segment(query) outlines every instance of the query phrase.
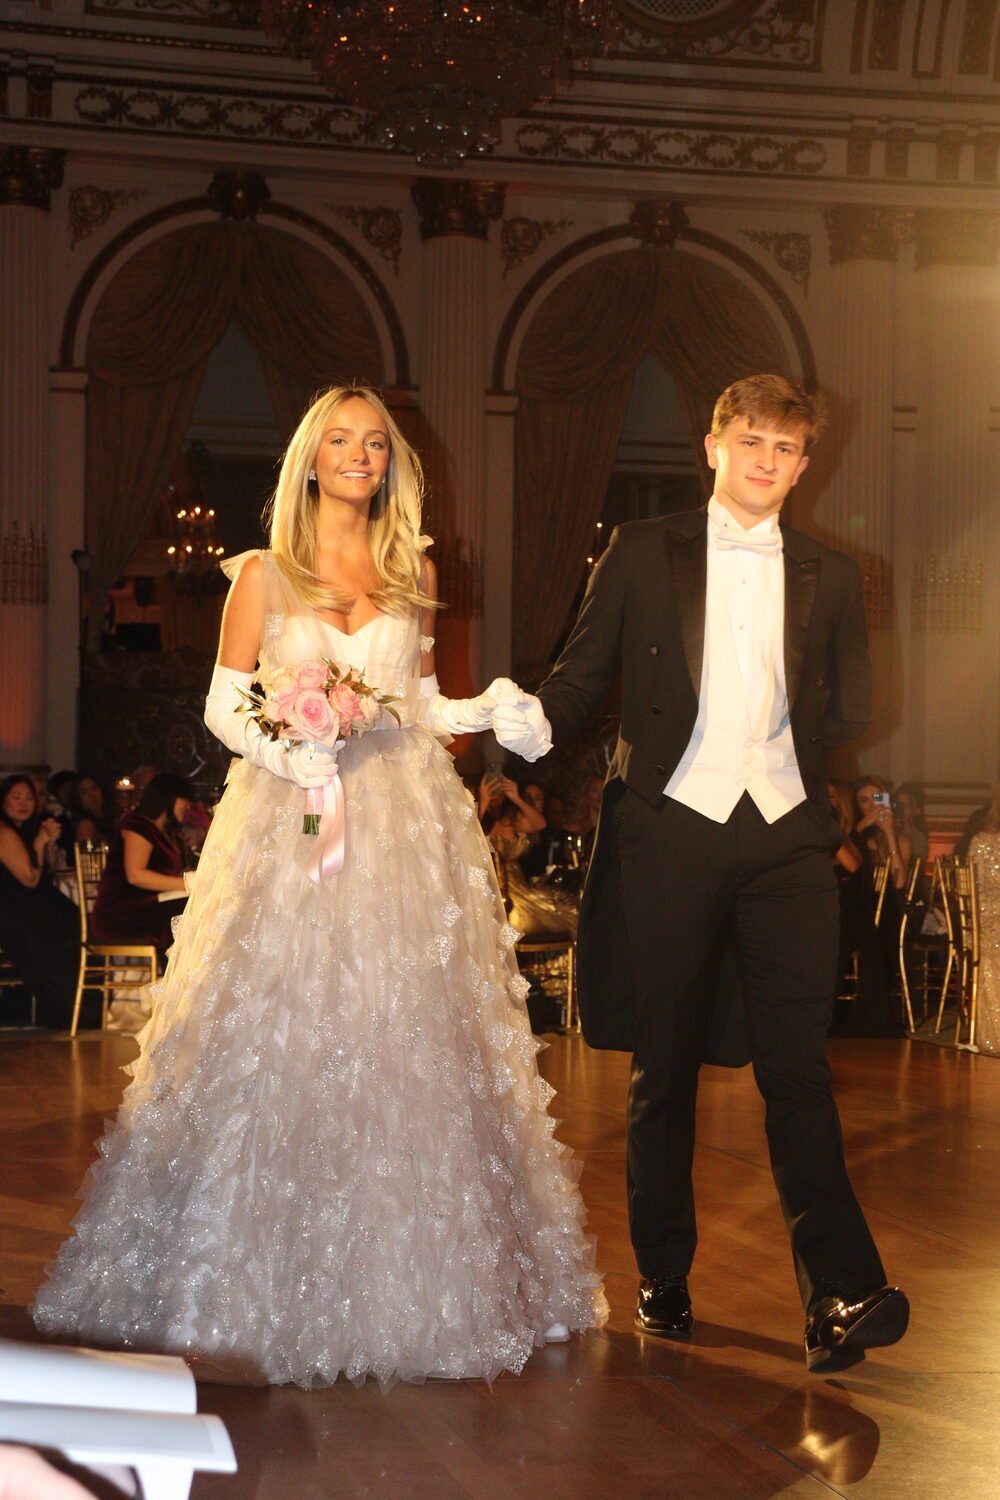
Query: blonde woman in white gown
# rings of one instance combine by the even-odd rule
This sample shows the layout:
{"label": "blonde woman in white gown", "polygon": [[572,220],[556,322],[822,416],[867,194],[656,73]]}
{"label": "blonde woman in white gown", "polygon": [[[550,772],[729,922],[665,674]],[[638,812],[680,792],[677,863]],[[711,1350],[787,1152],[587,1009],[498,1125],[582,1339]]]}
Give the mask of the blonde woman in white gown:
{"label": "blonde woman in white gown", "polygon": [[[289,445],[275,496],[269,552],[244,554],[226,567],[233,580],[205,720],[239,754],[207,840],[122,1108],[101,1143],[82,1209],[34,1305],[35,1322],[47,1333],[112,1347],[181,1353],[212,1378],[320,1386],[334,1382],[480,1376],[520,1370],[535,1346],[600,1324],[607,1313],[568,1150],[555,1141],[512,945],[476,812],[440,738],[491,724],[491,699],[446,700],[437,691],[432,652],[434,568],[422,554],[419,465],[382,402],[370,389],[335,388],[313,403]],[[359,669],[371,687],[396,695],[401,727],[389,714],[334,755],[271,741],[236,708],[255,673],[322,657]],[[328,784],[336,763],[347,809],[343,869],[317,885],[305,869],[315,841],[302,833],[303,787]]]}
{"label": "blonde woman in white gown", "polygon": [[981,829],[970,844],[969,859],[975,862],[980,916],[980,958],[977,1007],[976,1044],[980,1051],[1000,1054],[1000,784],[998,784]]}

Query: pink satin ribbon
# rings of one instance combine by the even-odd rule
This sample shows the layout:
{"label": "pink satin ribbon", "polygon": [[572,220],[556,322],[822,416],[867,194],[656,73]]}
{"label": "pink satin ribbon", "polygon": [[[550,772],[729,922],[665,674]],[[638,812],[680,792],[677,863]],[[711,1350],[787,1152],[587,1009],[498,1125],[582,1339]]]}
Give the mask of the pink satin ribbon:
{"label": "pink satin ribbon", "polygon": [[335,770],[331,780],[322,787],[306,791],[306,813],[321,812],[318,834],[313,842],[313,849],[306,867],[307,875],[313,883],[322,884],[340,871],[344,866],[346,821],[344,792],[339,775]]}

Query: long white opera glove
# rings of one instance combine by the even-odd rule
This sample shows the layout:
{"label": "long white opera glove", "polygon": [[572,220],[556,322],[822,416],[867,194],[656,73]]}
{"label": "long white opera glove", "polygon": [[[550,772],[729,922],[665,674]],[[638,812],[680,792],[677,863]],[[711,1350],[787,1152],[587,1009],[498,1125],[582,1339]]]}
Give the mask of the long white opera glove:
{"label": "long white opera glove", "polygon": [[502,747],[532,762],[547,754],[552,746],[551,729],[539,699],[509,684],[514,690],[513,697],[508,693],[499,693],[492,718],[493,735]]}
{"label": "long white opera glove", "polygon": [[491,727],[494,708],[500,694],[510,689],[517,693],[516,686],[507,679],[496,679],[484,693],[469,699],[449,699],[441,694],[436,674],[420,678],[420,700],[417,713],[418,721],[436,733],[455,735],[484,730]]}
{"label": "long white opera glove", "polygon": [[306,790],[325,785],[336,771],[337,751],[329,747],[303,744],[290,747],[281,741],[272,741],[253,720],[238,711],[244,702],[238,688],[250,689],[254,675],[216,665],[206,701],[204,719],[207,726],[230,750],[252,763]]}

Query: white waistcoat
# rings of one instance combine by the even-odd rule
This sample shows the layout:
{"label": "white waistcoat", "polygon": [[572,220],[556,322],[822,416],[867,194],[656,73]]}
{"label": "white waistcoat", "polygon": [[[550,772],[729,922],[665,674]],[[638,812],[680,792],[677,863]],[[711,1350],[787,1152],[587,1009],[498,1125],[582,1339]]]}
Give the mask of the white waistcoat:
{"label": "white waistcoat", "polygon": [[771,824],[806,798],[797,763],[788,713],[783,654],[784,595],[783,554],[768,560],[752,555],[746,566],[772,566],[776,571],[766,609],[736,623],[753,634],[752,648],[739,651],[721,569],[731,565],[732,553],[722,562],[709,528],[705,639],[697,721],[687,748],[665,788],[665,793],[716,822],[725,822],[746,790],[767,822]]}

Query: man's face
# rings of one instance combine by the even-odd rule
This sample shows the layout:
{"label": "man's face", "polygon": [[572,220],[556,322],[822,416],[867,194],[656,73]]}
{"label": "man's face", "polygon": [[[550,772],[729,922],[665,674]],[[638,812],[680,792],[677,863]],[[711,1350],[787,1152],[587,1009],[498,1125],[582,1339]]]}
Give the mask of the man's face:
{"label": "man's face", "polygon": [[780,511],[788,492],[797,482],[809,461],[805,451],[805,432],[803,428],[779,429],[758,419],[751,423],[742,418],[737,418],[726,425],[719,437],[710,434],[704,439],[709,465],[716,473],[714,498],[727,508],[741,526],[749,528]]}

